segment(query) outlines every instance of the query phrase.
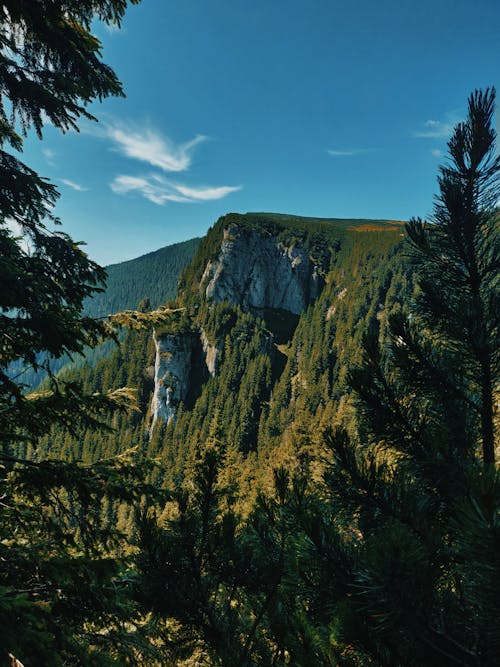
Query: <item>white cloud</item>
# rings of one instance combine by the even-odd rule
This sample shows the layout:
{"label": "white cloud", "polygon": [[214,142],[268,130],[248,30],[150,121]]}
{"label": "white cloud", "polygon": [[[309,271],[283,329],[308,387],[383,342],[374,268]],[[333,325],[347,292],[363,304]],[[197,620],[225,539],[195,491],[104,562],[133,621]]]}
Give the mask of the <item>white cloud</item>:
{"label": "white cloud", "polygon": [[209,187],[199,187],[195,188],[177,184],[175,187],[179,193],[193,200],[203,201],[216,200],[224,197],[233,192],[240,190],[242,186],[231,186]]}
{"label": "white cloud", "polygon": [[135,130],[129,127],[117,125],[105,125],[104,134],[114,142],[116,149],[125,156],[145,162],[166,172],[178,172],[185,171],[190,167],[192,160],[192,153],[195,147],[208,139],[203,135],[197,135],[190,142],[176,144],[168,138],[151,129]]}
{"label": "white cloud", "polygon": [[432,149],[431,152],[432,155],[436,157],[440,157],[444,154],[442,150],[438,149]]}
{"label": "white cloud", "polygon": [[129,175],[116,176],[110,185],[112,191],[118,194],[126,194],[130,192],[138,193],[148,200],[158,205],[163,205],[168,202],[189,203],[208,201],[220,199],[233,192],[240,190],[242,186],[198,187],[192,187],[172,182],[156,175],[145,177],[137,177]]}
{"label": "white cloud", "polygon": [[89,189],[75,182],[68,179],[58,179],[60,182],[76,191],[81,192],[85,192]]}
{"label": "white cloud", "polygon": [[327,150],[328,154],[335,157],[345,157],[354,156],[369,152],[369,149],[350,149],[346,150]]}
{"label": "white cloud", "polygon": [[412,136],[416,138],[449,138],[453,130],[459,119],[457,117],[455,113],[447,113],[444,120],[440,120],[430,119],[426,121],[421,129],[414,132]]}
{"label": "white cloud", "polygon": [[115,150],[126,157],[146,163],[159,170],[146,176],[118,175],[110,182],[110,187],[114,193],[122,195],[129,193],[135,193],[158,205],[163,205],[169,202],[186,203],[203,202],[217,200],[241,189],[241,186],[203,186],[174,182],[163,176],[161,172],[171,173],[184,172],[190,168],[193,160],[193,152],[198,145],[208,140],[207,136],[199,134],[186,143],[177,143],[151,127],[142,128],[135,125],[110,120],[100,127],[88,126],[82,128],[84,132],[93,136],[111,141]]}
{"label": "white cloud", "polygon": [[150,179],[126,175],[116,176],[110,185],[112,191],[118,194],[126,194],[130,192],[137,192],[150,201],[158,205],[164,205],[167,201],[182,202],[186,203],[190,202],[189,198],[181,196],[157,183],[151,182],[157,179],[151,178]]}

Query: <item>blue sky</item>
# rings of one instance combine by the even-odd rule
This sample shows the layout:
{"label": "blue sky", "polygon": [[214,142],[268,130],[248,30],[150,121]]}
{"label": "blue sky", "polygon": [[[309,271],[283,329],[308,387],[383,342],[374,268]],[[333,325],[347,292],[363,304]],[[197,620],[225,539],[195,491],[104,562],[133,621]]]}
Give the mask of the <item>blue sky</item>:
{"label": "blue sky", "polygon": [[66,230],[77,240],[85,240],[90,256],[103,264],[129,259],[162,246],[204,234],[210,225],[227,211],[273,211],[315,216],[407,219],[413,215],[425,216],[431,211],[437,172],[452,125],[464,116],[467,96],[474,88],[500,84],[500,3],[496,0],[302,0],[146,0],[128,10],[121,32],[96,24],[95,30],[103,44],[104,59],[116,69],[128,97],[92,105],[100,124],[82,123],[82,132],[63,135],[49,126],[41,142],[31,136],[26,142],[24,160],[59,186],[62,196],[57,208]]}

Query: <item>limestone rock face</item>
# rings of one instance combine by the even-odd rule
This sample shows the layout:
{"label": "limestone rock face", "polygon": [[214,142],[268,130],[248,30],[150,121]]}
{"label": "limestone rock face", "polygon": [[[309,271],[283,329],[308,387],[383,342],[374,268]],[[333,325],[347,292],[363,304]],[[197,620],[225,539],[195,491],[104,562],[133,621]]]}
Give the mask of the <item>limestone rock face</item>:
{"label": "limestone rock face", "polygon": [[254,230],[242,230],[233,223],[225,231],[218,258],[214,261],[208,263],[201,282],[200,289],[204,290],[207,297],[217,302],[225,300],[240,306],[245,310],[257,313],[266,308],[283,309],[299,315],[320,293],[322,286],[322,280],[306,250],[300,246],[288,247],[270,235],[265,236]]}
{"label": "limestone rock face", "polygon": [[156,350],[154,380],[154,391],[151,408],[152,412],[151,431],[158,420],[168,424],[175,416],[180,402],[186,399],[189,389],[193,353],[196,342],[195,336],[187,334],[164,334],[158,335],[154,332],[153,337]]}

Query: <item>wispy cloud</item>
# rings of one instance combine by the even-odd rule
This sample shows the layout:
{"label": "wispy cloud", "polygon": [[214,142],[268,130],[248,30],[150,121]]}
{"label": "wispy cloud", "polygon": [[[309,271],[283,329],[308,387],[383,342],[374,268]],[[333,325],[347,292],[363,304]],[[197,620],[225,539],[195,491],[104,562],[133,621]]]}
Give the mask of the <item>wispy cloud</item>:
{"label": "wispy cloud", "polygon": [[127,157],[145,162],[166,172],[180,172],[188,170],[192,162],[192,153],[196,146],[208,139],[203,135],[197,135],[190,141],[177,144],[167,137],[152,129],[134,129],[125,125],[117,125],[107,124],[99,134],[112,140],[115,149]]}
{"label": "wispy cloud", "polygon": [[145,177],[139,177],[128,175],[122,175],[116,177],[110,184],[111,190],[117,194],[126,194],[132,192],[136,192],[148,200],[158,205],[163,205],[168,202],[187,203],[194,203],[220,199],[233,192],[240,190],[242,186],[198,187],[192,187],[170,181],[156,175],[152,175]]}
{"label": "wispy cloud", "polygon": [[109,184],[112,191],[120,195],[131,193],[138,194],[154,204],[164,205],[168,202],[187,203],[203,202],[217,200],[241,189],[241,186],[202,186],[176,182],[164,176],[165,173],[178,173],[188,171],[193,162],[193,153],[198,145],[208,140],[207,136],[198,133],[193,139],[183,143],[177,143],[155,129],[147,126],[143,128],[131,123],[125,123],[111,119],[106,123],[97,127],[85,126],[83,131],[98,138],[110,140],[113,145],[113,149],[128,158],[148,164],[158,170],[148,175],[135,175],[127,174],[117,175]]}
{"label": "wispy cloud", "polygon": [[444,154],[442,150],[438,149],[432,149],[431,152],[432,155],[436,157],[440,157]]}
{"label": "wispy cloud", "polygon": [[75,182],[68,179],[58,179],[60,182],[76,191],[81,192],[85,192],[89,189]]}
{"label": "wispy cloud", "polygon": [[416,138],[449,138],[452,132],[454,127],[459,120],[457,113],[450,112],[445,115],[444,120],[429,119],[424,123],[422,128],[413,132],[412,136]]}
{"label": "wispy cloud", "polygon": [[362,148],[354,149],[340,150],[330,149],[327,151],[329,155],[336,157],[347,157],[354,156],[370,152],[370,149]]}
{"label": "wispy cloud", "polygon": [[56,151],[52,149],[48,148],[42,148],[42,153],[46,159],[48,164],[52,166],[54,166],[54,159],[56,156]]}
{"label": "wispy cloud", "polygon": [[233,192],[241,190],[241,186],[230,186],[208,187],[190,187],[178,184],[173,187],[175,187],[180,194],[187,197],[193,201],[207,201],[220,199]]}

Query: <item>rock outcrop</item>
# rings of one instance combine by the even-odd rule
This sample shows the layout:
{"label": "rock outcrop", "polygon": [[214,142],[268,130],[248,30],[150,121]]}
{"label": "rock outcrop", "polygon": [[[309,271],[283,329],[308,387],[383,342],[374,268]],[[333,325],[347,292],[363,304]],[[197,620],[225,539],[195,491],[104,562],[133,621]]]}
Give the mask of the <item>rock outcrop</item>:
{"label": "rock outcrop", "polygon": [[225,300],[240,306],[244,310],[257,313],[267,308],[280,309],[299,314],[319,295],[322,287],[322,279],[304,247],[298,246],[287,246],[270,235],[263,235],[255,230],[243,230],[233,223],[225,230],[218,258],[208,263],[203,275],[200,287],[208,298],[218,302]]}
{"label": "rock outcrop", "polygon": [[151,408],[152,416],[151,431],[154,427],[155,423],[159,420],[168,424],[175,416],[179,403],[186,400],[189,391],[193,352],[196,345],[196,336],[189,334],[155,334],[153,336],[156,351],[154,381],[154,391]]}
{"label": "rock outcrop", "polygon": [[[257,315],[262,315],[267,310],[287,311],[297,317],[318,296],[323,286],[323,280],[305,248],[299,245],[288,246],[267,232],[243,228],[231,223],[225,230],[217,258],[207,264],[199,288],[207,298],[216,302],[227,301]],[[181,333],[154,335],[156,354],[154,380],[155,385],[152,403],[152,431],[157,420],[168,424],[175,418],[179,403],[185,402],[194,390],[199,390],[203,382],[210,376],[216,375],[222,352],[221,341],[211,341],[204,330]],[[272,334],[261,352],[272,356],[275,352]]]}

